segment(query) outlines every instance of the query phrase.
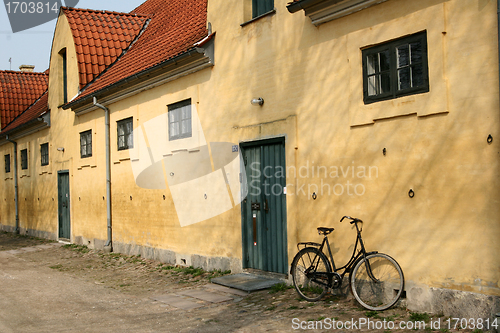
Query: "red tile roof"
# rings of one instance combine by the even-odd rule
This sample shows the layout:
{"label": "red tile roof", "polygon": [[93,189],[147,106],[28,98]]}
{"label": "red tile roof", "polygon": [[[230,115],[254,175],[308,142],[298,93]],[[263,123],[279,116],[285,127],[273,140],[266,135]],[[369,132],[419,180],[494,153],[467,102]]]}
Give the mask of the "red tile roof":
{"label": "red tile roof", "polygon": [[11,71],[0,71],[0,115],[1,129],[2,129],[31,105],[48,89],[48,76],[46,73]]}
{"label": "red tile roof", "polygon": [[48,104],[48,90],[46,90],[41,97],[37,100],[27,109],[16,118],[1,131],[0,134],[4,134],[37,118],[49,111]]}
{"label": "red tile roof", "polygon": [[122,13],[107,11],[100,11],[85,9],[80,9],[61,7],[68,20],[72,33],[75,44],[77,56],[79,73],[80,89],[82,89],[108,67],[115,62],[118,57],[129,47],[139,34],[148,18],[148,15]]}
{"label": "red tile roof", "polygon": [[151,20],[140,37],[124,55],[113,65],[87,87],[75,101],[81,99],[120,81],[153,67],[194,48],[194,44],[208,35],[207,24],[207,0],[148,0],[130,13],[150,16]]}

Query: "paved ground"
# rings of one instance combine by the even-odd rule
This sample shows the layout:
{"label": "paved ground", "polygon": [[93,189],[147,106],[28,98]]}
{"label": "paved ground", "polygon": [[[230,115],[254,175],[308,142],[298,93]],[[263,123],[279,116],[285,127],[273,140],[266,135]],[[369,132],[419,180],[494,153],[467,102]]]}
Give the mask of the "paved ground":
{"label": "paved ground", "polygon": [[[205,272],[201,270],[168,266],[138,257],[90,250],[83,246],[67,245],[0,232],[0,333],[21,332],[183,332],[279,332],[301,331],[293,329],[317,327],[313,332],[333,331],[394,332],[404,332],[411,331],[397,329],[400,322],[416,323],[410,319],[426,320],[427,329],[411,330],[420,332],[433,332],[429,327],[430,319],[423,314],[412,314],[401,308],[392,309],[381,313],[373,313],[360,308],[353,300],[331,296],[319,302],[309,303],[299,299],[294,289],[284,287],[251,293],[242,292],[210,283],[210,279],[229,272]],[[333,320],[344,323],[348,322],[357,324],[359,329],[328,329]],[[388,322],[394,323],[395,328],[389,330]],[[316,322],[326,325],[321,330]],[[359,324],[364,322],[366,326],[360,329]],[[448,332],[442,329],[434,332]],[[368,328],[369,321],[373,327]]]}

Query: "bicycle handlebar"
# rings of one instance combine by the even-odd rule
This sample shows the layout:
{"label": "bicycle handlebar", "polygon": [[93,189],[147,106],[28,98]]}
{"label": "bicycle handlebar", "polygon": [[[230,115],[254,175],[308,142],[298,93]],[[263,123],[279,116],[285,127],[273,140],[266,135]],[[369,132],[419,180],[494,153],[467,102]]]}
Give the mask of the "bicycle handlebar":
{"label": "bicycle handlebar", "polygon": [[339,221],[342,222],[345,218],[346,220],[346,218],[351,220],[350,223],[351,224],[357,223],[360,222],[364,222],[361,219],[355,218],[348,216],[343,216],[341,220]]}

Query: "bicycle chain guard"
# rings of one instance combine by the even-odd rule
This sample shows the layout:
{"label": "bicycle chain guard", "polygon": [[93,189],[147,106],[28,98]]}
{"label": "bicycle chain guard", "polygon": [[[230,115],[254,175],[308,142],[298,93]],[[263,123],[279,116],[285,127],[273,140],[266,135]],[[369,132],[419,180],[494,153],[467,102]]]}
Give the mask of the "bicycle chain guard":
{"label": "bicycle chain guard", "polygon": [[333,289],[337,289],[341,287],[342,283],[342,276],[335,272],[333,274],[332,286],[330,287]]}

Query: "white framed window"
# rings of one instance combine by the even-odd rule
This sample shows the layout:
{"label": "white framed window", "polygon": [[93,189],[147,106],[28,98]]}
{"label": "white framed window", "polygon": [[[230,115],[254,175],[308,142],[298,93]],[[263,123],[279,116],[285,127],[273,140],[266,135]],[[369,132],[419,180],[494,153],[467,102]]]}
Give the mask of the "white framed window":
{"label": "white framed window", "polygon": [[185,138],[192,137],[192,122],[191,103],[191,99],[189,99],[184,101],[169,105],[168,108],[169,135],[169,141]]}

